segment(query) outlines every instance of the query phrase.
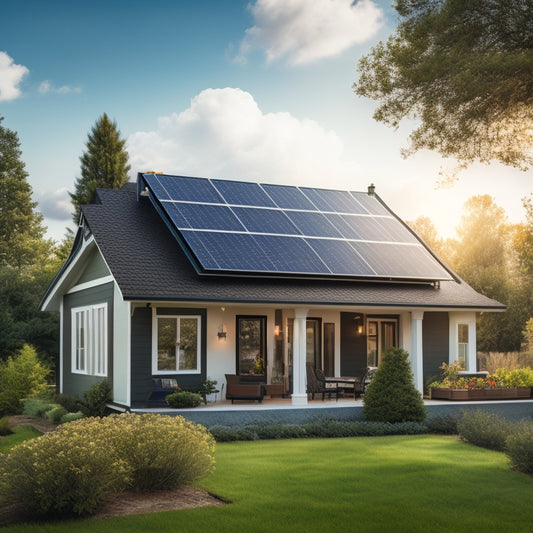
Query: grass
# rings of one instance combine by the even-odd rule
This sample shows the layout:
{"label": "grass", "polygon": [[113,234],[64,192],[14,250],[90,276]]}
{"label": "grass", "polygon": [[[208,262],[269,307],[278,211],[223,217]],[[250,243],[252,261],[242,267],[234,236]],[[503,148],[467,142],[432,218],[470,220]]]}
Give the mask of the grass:
{"label": "grass", "polygon": [[208,490],[231,500],[232,505],[99,520],[69,521],[1,529],[0,533],[8,532],[91,532],[98,528],[99,533],[151,531],[210,532],[252,532],[256,533],[317,531],[398,532],[464,532],[479,531],[485,533],[507,531],[530,532],[533,521],[533,477],[511,471],[504,454],[468,445],[454,437],[410,436],[241,442],[217,444],[217,471],[202,484]]}
{"label": "grass", "polygon": [[28,425],[29,426],[21,426],[15,429],[13,434],[0,438],[0,452],[5,452],[14,446],[23,442],[26,440],[40,436],[42,433],[33,427]]}

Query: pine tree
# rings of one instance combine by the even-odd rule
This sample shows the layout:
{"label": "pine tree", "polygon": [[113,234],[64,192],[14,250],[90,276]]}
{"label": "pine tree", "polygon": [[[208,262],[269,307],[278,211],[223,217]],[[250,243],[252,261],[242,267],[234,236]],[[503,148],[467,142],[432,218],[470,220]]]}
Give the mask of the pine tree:
{"label": "pine tree", "polygon": [[25,165],[20,158],[22,154],[17,133],[2,126],[3,117],[0,116],[0,267],[8,266],[19,269],[34,262],[36,254],[42,245],[45,229],[42,223],[42,214],[35,212],[36,204],[32,199],[32,189],[27,180],[28,176]]}
{"label": "pine tree", "polygon": [[120,138],[120,133],[115,122],[111,122],[105,112],[97,121],[93,127],[86,143],[86,150],[80,158],[81,166],[81,178],[76,178],[75,192],[70,194],[74,209],[73,219],[75,224],[79,224],[80,209],[82,205],[90,203],[97,188],[121,188],[128,180],[128,172],[130,168],[128,161],[128,154],[124,147],[126,141]]}

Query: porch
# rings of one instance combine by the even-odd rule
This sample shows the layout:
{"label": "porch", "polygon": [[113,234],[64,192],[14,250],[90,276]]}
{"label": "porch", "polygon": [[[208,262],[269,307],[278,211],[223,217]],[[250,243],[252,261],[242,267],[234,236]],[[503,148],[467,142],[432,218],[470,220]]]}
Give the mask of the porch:
{"label": "porch", "polygon": [[[225,399],[189,409],[153,408],[140,408],[130,410],[135,413],[155,413],[173,416],[180,415],[192,421],[209,427],[224,426],[237,428],[253,424],[303,424],[328,420],[351,421],[363,421],[363,402],[362,398],[344,397],[337,400],[319,399],[311,400],[305,405],[293,405],[290,398],[265,398],[261,403],[243,400],[233,404]],[[463,410],[480,409],[501,415],[510,420],[520,420],[526,418],[533,419],[533,399],[524,400],[452,402],[424,399],[428,418],[458,415]]]}

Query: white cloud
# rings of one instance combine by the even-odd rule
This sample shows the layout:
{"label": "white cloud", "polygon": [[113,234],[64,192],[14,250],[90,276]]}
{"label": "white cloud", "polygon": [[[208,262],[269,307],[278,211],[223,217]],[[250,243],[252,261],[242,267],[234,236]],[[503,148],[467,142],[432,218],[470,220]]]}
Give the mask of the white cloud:
{"label": "white cloud", "polygon": [[0,51],[0,101],[7,101],[15,99],[21,96],[21,91],[18,86],[25,75],[29,73],[29,69],[24,66],[15,64],[12,58],[7,53]]}
{"label": "white cloud", "polygon": [[50,219],[63,221],[64,220],[69,220],[72,218],[73,208],[67,188],[65,187],[52,192],[41,192],[36,194],[36,199],[38,203],[38,210],[45,218]]}
{"label": "white cloud", "polygon": [[327,187],[329,178],[334,176],[337,181],[344,179],[347,186],[354,177],[354,168],[342,160],[343,143],[335,132],[326,130],[313,120],[295,118],[288,113],[263,113],[250,93],[235,88],[207,89],[192,99],[190,107],[182,112],[159,118],[157,131],[134,133],[128,137],[127,147],[133,172],[154,170],[168,173],[249,180],[259,180],[272,183],[292,183]]}
{"label": "white cloud", "polygon": [[356,44],[366,42],[377,32],[382,23],[382,11],[370,0],[258,0],[255,4],[249,6],[254,18],[255,25],[245,31],[245,36],[241,42],[238,60],[244,62],[248,53],[255,48],[264,49],[268,63],[286,57],[289,64],[298,65],[310,63],[323,58],[335,56]]}
{"label": "white cloud", "polygon": [[39,92],[43,94],[47,93],[52,92],[60,94],[77,93],[81,93],[81,88],[65,85],[58,88],[54,87],[52,83],[48,79],[40,83]]}

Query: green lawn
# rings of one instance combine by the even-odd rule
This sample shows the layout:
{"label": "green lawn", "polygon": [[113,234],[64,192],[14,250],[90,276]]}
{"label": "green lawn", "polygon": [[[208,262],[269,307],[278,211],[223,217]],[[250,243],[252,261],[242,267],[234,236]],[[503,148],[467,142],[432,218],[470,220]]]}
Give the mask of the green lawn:
{"label": "green lawn", "polygon": [[40,436],[42,434],[33,427],[28,425],[29,426],[21,426],[15,429],[13,434],[0,438],[0,452],[5,452],[16,445],[21,443],[29,439]]}
{"label": "green lawn", "polygon": [[217,470],[203,485],[206,489],[233,501],[227,506],[119,518],[12,527],[0,531],[63,532],[160,532],[226,532],[230,533],[315,532],[453,532],[533,532],[533,477],[510,471],[505,455],[462,443],[455,437],[426,436],[362,437],[361,438],[243,442],[218,444],[216,452]]}

